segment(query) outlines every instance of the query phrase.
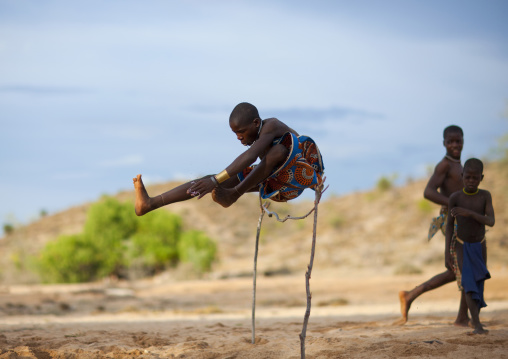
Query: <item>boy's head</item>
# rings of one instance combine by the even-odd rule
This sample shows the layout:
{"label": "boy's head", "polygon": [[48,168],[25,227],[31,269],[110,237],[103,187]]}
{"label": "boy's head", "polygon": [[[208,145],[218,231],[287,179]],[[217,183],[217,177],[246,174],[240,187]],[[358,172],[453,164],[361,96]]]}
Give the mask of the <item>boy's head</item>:
{"label": "boy's head", "polygon": [[443,134],[444,139],[443,144],[446,149],[448,157],[449,156],[456,159],[460,159],[461,152],[463,147],[464,140],[463,139],[463,132],[460,126],[452,125],[445,128]]}
{"label": "boy's head", "polygon": [[446,139],[447,135],[448,135],[451,133],[455,133],[460,134],[463,138],[463,131],[459,126],[453,125],[449,125],[451,126],[446,127],[443,132],[443,139]]}
{"label": "boy's head", "polygon": [[231,124],[233,122],[237,124],[249,124],[255,120],[255,119],[260,117],[257,108],[253,105],[247,102],[243,102],[235,106],[235,107],[231,113],[229,120]]}
{"label": "boy's head", "polygon": [[483,164],[481,160],[475,158],[471,158],[466,161],[464,165],[463,172],[462,177],[463,175],[463,181],[466,192],[473,193],[477,190],[480,183],[483,179]]}
{"label": "boy's head", "polygon": [[464,171],[469,170],[479,172],[479,174],[483,174],[483,162],[480,160],[476,158],[471,158],[467,160],[464,165]]}
{"label": "boy's head", "polygon": [[257,139],[262,122],[261,121],[257,108],[253,105],[249,103],[243,102],[234,107],[229,119],[229,123],[232,130],[237,136],[238,140],[240,140],[243,145],[249,146],[253,144]]}

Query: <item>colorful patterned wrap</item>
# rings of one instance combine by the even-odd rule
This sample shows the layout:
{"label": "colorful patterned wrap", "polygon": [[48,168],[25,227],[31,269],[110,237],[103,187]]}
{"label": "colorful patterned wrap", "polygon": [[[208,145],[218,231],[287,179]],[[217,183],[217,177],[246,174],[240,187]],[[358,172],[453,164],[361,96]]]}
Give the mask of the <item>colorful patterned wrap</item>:
{"label": "colorful patterned wrap", "polygon": [[[452,269],[455,275],[459,290],[460,292],[462,289],[462,277],[461,273],[459,269],[456,248],[457,241],[456,237],[457,231],[457,224],[455,221],[454,226],[454,233],[453,233],[450,245],[450,253],[453,261],[453,265]],[[433,218],[429,230],[428,239],[429,241],[440,229],[444,236],[445,234],[446,226],[446,222],[448,218],[448,211],[444,210],[438,217]]]}
{"label": "colorful patterned wrap", "polygon": [[[277,202],[285,202],[297,197],[307,188],[313,189],[322,182],[324,167],[321,154],[315,142],[309,136],[297,136],[288,132],[281,137],[274,140],[272,145],[282,144],[290,151],[284,163],[280,167],[275,169],[269,177],[260,184],[260,192],[263,199],[270,199]],[[243,181],[249,173],[253,170],[254,166],[250,166],[238,174],[239,181]]]}
{"label": "colorful patterned wrap", "polygon": [[430,241],[436,233],[437,233],[440,229],[444,236],[446,227],[445,225],[447,218],[448,214],[446,210],[445,212],[440,214],[439,216],[432,219],[429,229],[428,236],[428,241]]}
{"label": "colorful patterned wrap", "polygon": [[455,232],[452,238],[450,245],[450,253],[453,261],[453,265],[452,269],[455,275],[458,288],[459,291],[462,291],[463,287],[462,286],[462,275],[458,264],[458,260],[456,248],[457,242],[458,244],[456,237],[456,232]]}

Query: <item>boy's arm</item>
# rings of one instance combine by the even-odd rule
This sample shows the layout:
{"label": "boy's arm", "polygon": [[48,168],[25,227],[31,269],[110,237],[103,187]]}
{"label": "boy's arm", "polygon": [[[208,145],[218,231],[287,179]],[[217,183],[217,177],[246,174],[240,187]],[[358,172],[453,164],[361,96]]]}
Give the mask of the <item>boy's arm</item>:
{"label": "boy's arm", "polygon": [[[453,259],[450,252],[450,248],[455,227],[455,217],[450,213],[447,219],[446,225],[445,238],[445,267],[450,270],[453,270]],[[454,194],[449,199],[449,208],[453,208],[456,202]]]}
{"label": "boy's arm", "polygon": [[255,162],[271,145],[274,138],[270,132],[262,134],[252,146],[237,157],[230,165],[225,168],[230,177],[235,176],[243,170]]}
{"label": "boy's arm", "polygon": [[448,206],[448,197],[438,192],[438,188],[440,188],[445,181],[446,175],[450,168],[448,163],[442,160],[435,168],[434,172],[428,182],[426,187],[424,191],[424,198],[425,198],[433,202],[444,206]]}
{"label": "boy's arm", "polygon": [[[229,176],[230,177],[235,176],[243,170],[255,162],[262,154],[268,150],[271,145],[274,138],[273,132],[268,128],[249,148],[241,154],[225,169]],[[196,193],[199,199],[211,192],[216,187],[217,183],[211,178],[215,176],[210,176],[195,182],[186,192],[190,194]]]}
{"label": "boy's arm", "polygon": [[465,208],[459,207],[452,208],[450,212],[454,217],[457,216],[469,217],[473,219],[481,224],[486,225],[491,227],[495,224],[495,220],[494,211],[492,203],[492,198],[490,192],[485,191],[485,198],[486,202],[485,209],[485,213],[484,215]]}

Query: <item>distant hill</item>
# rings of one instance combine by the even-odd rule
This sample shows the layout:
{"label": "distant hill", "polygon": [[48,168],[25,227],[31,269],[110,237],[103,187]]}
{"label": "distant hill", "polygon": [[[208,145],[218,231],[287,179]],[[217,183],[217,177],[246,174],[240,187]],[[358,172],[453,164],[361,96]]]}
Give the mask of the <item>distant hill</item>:
{"label": "distant hill", "polygon": [[[378,271],[407,274],[428,268],[444,269],[444,236],[438,233],[431,242],[427,242],[427,233],[430,221],[439,211],[438,206],[424,200],[422,195],[427,180],[419,180],[386,190],[377,189],[340,196],[330,196],[320,204],[317,243],[314,271],[332,270],[338,273],[346,273],[352,271]],[[178,203],[163,208],[183,216],[185,228],[203,230],[218,243],[219,259],[209,276],[218,277],[251,275],[256,229],[260,212],[258,196],[251,194],[245,196],[230,208],[224,209],[212,201],[210,197]],[[17,229],[11,234],[0,239],[0,278],[4,284],[13,283],[33,283],[38,281],[37,276],[29,271],[31,256],[36,255],[45,244],[63,234],[81,233],[86,217],[86,211],[92,203],[87,203],[43,218],[26,226]],[[305,271],[309,260],[313,220],[312,215],[304,220],[279,223],[273,218],[264,217],[259,250],[258,271],[267,275]],[[496,224],[488,233],[489,266],[505,266],[508,252],[508,182],[508,167],[499,163],[487,163],[485,170],[485,179],[481,186],[493,194],[496,217]],[[269,209],[283,215],[290,214],[296,216],[305,214],[314,205],[309,200],[290,203],[273,203]],[[149,194],[155,195],[174,187],[177,183],[170,183],[147,186]],[[125,191],[114,196],[123,201],[134,201],[134,191]],[[184,277],[183,270],[174,269],[174,278]]]}

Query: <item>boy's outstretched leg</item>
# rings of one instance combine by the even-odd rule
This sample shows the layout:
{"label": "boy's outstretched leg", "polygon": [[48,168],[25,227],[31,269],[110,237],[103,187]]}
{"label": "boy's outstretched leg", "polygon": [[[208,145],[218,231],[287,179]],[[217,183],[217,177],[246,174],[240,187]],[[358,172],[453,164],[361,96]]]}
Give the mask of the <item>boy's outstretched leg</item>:
{"label": "boy's outstretched leg", "polygon": [[444,272],[437,275],[410,291],[400,291],[399,294],[400,307],[402,316],[401,320],[396,323],[399,324],[403,324],[407,323],[409,310],[413,301],[422,294],[428,291],[439,287],[443,285],[451,282],[455,280],[455,275],[452,271],[448,270]]}
{"label": "boy's outstretched leg", "polygon": [[149,196],[143,183],[139,173],[136,178],[133,178],[136,198],[135,199],[135,211],[136,215],[141,216],[151,211],[166,205],[177,202],[190,199],[194,197],[192,194],[187,193],[187,190],[193,185],[194,181],[188,182],[159,195],[152,197]]}

